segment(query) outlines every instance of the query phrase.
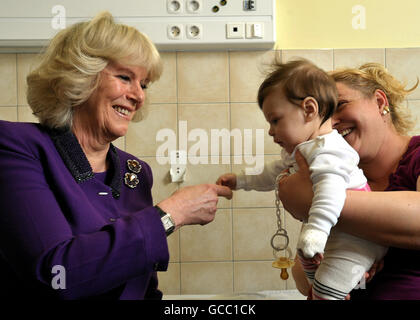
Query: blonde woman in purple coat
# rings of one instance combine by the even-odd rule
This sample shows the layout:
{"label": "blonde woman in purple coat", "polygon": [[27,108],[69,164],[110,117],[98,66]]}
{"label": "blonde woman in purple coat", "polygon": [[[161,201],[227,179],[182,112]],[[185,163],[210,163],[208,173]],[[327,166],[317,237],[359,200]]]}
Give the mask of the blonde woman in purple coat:
{"label": "blonde woman in purple coat", "polygon": [[[112,141],[126,134],[128,126],[144,103],[147,86],[161,75],[161,62],[158,52],[150,40],[134,28],[115,23],[111,15],[105,12],[96,16],[93,20],[76,24],[61,31],[52,39],[39,66],[28,75],[28,103],[41,124],[0,121],[0,268],[0,297],[5,298],[58,299],[160,299],[163,295],[158,288],[157,271],[166,271],[169,259],[167,236],[183,225],[208,223],[214,219],[218,196],[231,197],[230,189],[210,184],[184,188],[157,204],[152,203],[151,189],[153,181],[151,169],[146,163],[112,145]],[[65,272],[65,278],[58,284],[52,278],[60,272]]]}

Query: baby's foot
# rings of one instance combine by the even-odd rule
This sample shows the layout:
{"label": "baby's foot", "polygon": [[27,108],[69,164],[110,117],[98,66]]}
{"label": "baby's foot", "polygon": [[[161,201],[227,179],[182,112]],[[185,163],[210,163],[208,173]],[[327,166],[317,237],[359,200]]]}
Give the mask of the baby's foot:
{"label": "baby's foot", "polygon": [[316,259],[315,257],[318,254],[323,254],[324,250],[328,237],[328,235],[324,232],[316,229],[306,228],[306,225],[302,230],[298,242],[297,248],[301,250],[305,258],[310,259],[315,259],[315,261],[320,261],[318,256]]}

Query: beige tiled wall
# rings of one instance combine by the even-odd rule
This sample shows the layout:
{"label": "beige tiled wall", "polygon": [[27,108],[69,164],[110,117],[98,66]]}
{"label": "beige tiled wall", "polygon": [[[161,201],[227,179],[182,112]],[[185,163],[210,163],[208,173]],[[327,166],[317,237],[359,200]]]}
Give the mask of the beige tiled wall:
{"label": "beige tiled wall", "polygon": [[[188,131],[198,128],[204,129],[210,137],[210,129],[252,129],[254,134],[256,129],[267,130],[268,126],[255,101],[257,90],[268,62],[274,57],[275,52],[254,51],[250,52],[180,52],[162,53],[164,64],[164,73],[160,81],[150,87],[148,94],[149,104],[145,109],[145,120],[131,124],[127,136],[116,141],[119,147],[147,161],[151,166],[154,173],[153,195],[156,203],[165,198],[180,187],[201,183],[213,182],[224,172],[238,172],[248,164],[235,163],[233,155],[225,157],[218,156],[214,165],[207,154],[198,154],[203,159],[208,159],[209,164],[191,164],[200,158],[190,159],[187,170],[187,180],[180,184],[170,183],[169,174],[170,165],[160,165],[156,156],[156,149],[162,142],[156,141],[156,133],[161,129],[168,128],[179,134],[179,121],[187,121]],[[269,241],[277,228],[273,192],[250,192],[238,191],[232,200],[221,199],[218,204],[219,210],[213,223],[205,226],[186,226],[168,238],[171,257],[168,271],[160,274],[160,286],[165,294],[200,294],[246,292],[295,288],[292,278],[285,282],[279,279],[279,270],[271,268],[273,257]],[[290,50],[278,52],[284,62],[298,56],[309,59],[328,71],[342,66],[355,66],[364,62],[373,61],[385,64],[393,74],[410,85],[420,76],[420,49],[350,49],[346,50]],[[25,97],[25,76],[36,58],[35,54],[0,54],[0,118],[12,121],[36,121],[27,105]],[[269,161],[277,158],[281,149],[266,134],[264,142],[264,160]],[[296,244],[300,224],[286,213],[285,224],[290,236],[292,249]],[[420,115],[420,88],[409,96],[407,104],[415,117]],[[420,133],[419,124],[413,133]],[[192,146],[195,142],[188,142],[188,148]],[[243,155],[238,155],[240,161]]]}

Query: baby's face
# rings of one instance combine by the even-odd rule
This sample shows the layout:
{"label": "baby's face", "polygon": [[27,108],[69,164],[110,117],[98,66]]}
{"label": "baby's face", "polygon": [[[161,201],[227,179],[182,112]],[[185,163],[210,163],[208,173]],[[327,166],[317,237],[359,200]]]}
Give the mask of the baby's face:
{"label": "baby's face", "polygon": [[274,142],[285,148],[288,153],[292,153],[295,147],[299,144],[309,139],[312,131],[312,126],[307,121],[303,107],[299,105],[299,100],[297,100],[297,104],[293,104],[288,100],[280,89],[274,88],[270,94],[264,99],[262,111],[270,126],[269,135],[273,137]]}

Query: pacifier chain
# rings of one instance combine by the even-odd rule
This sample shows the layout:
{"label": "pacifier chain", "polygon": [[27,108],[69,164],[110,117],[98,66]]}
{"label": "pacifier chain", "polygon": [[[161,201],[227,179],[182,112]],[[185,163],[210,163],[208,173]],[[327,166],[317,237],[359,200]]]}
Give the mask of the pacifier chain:
{"label": "pacifier chain", "polygon": [[[277,226],[277,230],[271,239],[271,245],[273,249],[273,255],[276,260],[272,263],[272,267],[281,269],[281,273],[280,276],[282,280],[287,280],[289,276],[286,270],[294,265],[294,260],[290,258],[292,257],[292,252],[289,246],[289,238],[286,229],[283,228],[281,215],[284,213],[284,208],[280,200],[278,192],[278,186],[280,179],[289,174],[287,172],[283,172],[277,176],[275,184],[275,194],[276,198],[275,202],[276,206]],[[280,240],[283,239],[283,241]]]}

